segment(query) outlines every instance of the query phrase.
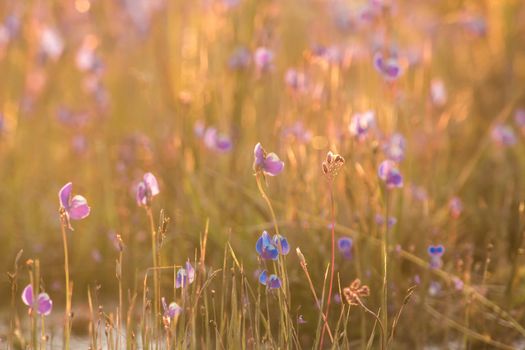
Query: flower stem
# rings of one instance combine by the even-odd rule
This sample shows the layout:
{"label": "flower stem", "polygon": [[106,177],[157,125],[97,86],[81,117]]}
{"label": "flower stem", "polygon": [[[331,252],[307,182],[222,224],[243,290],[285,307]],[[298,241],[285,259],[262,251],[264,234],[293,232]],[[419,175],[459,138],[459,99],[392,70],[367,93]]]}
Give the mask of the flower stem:
{"label": "flower stem", "polygon": [[158,265],[157,242],[157,235],[156,231],[152,212],[150,207],[147,207],[146,210],[150,226],[152,241],[153,268],[154,292],[154,321],[153,328],[155,343],[157,342],[159,319],[158,321],[160,306],[160,293],[159,284]]}
{"label": "flower stem", "polygon": [[389,199],[388,188],[385,197],[385,230],[381,240],[382,247],[383,269],[383,286],[382,290],[381,311],[381,315],[382,323],[385,328],[382,334],[382,348],[385,349],[387,348],[388,335],[388,312],[387,308],[388,298],[388,245],[389,227],[388,223],[389,213]]}
{"label": "flower stem", "polygon": [[[329,187],[330,196],[331,218],[331,267],[329,289],[327,299],[326,309],[325,313],[326,321],[327,323],[328,318],[331,299],[333,287],[333,283],[335,270],[335,213],[335,207],[333,191],[333,182],[334,181],[330,180]],[[324,337],[325,332],[328,327],[324,327],[321,334],[320,349],[323,347]]]}
{"label": "flower stem", "polygon": [[70,347],[71,312],[71,305],[72,289],[70,285],[69,272],[68,242],[67,240],[66,225],[66,219],[63,213],[62,215],[61,220],[61,227],[62,235],[64,250],[64,268],[65,276],[66,298],[65,320],[64,329],[64,335],[63,339],[64,343],[64,349],[68,350]]}

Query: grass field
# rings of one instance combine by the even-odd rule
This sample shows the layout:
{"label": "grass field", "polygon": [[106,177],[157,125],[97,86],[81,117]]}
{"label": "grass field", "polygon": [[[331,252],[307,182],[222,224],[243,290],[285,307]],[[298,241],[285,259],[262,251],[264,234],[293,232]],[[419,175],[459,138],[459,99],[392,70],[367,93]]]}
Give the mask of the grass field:
{"label": "grass field", "polygon": [[0,281],[0,347],[10,349],[455,349],[525,349],[525,83],[525,2],[518,0],[5,0],[0,4],[0,262],[4,274]]}

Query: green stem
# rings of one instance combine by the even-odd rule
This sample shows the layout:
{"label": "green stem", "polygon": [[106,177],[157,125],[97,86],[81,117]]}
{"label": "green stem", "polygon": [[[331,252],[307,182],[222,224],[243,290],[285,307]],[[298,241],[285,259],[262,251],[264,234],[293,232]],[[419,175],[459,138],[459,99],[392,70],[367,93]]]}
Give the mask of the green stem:
{"label": "green stem", "polygon": [[64,250],[64,268],[65,276],[66,298],[65,320],[64,329],[64,349],[69,350],[70,346],[70,342],[71,314],[71,303],[72,289],[70,285],[69,272],[68,242],[67,238],[65,217],[61,217],[61,227],[62,235]]}
{"label": "green stem", "polygon": [[160,309],[160,294],[159,283],[158,266],[157,243],[157,235],[156,231],[152,212],[149,206],[146,209],[147,214],[150,225],[151,234],[152,238],[152,249],[153,263],[154,297],[153,337],[156,345],[158,338],[158,329]]}
{"label": "green stem", "polygon": [[385,198],[385,231],[382,236],[381,243],[382,247],[383,269],[383,286],[382,290],[381,311],[381,315],[382,323],[385,329],[384,330],[382,338],[382,345],[383,349],[387,349],[388,319],[388,312],[387,308],[388,304],[388,250],[389,228],[388,224],[389,206],[389,194],[387,188]]}

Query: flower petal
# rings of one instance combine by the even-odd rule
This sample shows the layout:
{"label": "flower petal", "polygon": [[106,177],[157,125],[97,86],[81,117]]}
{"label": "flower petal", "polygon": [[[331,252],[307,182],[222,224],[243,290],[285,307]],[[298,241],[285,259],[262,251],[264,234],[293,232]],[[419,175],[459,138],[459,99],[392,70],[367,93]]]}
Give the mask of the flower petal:
{"label": "flower petal", "polygon": [[76,195],[72,198],[70,207],[68,210],[69,215],[71,219],[78,220],[83,219],[89,215],[90,213],[90,208],[87,204],[87,200],[82,196],[80,195]]}
{"label": "flower petal", "polygon": [[37,301],[38,307],[37,305],[37,310],[38,314],[47,316],[51,313],[52,309],[53,303],[48,294],[46,293],[40,293],[38,296]]}
{"label": "flower petal", "polygon": [[259,281],[262,285],[266,285],[267,283],[267,271],[265,270],[263,270],[259,276]]}
{"label": "flower petal", "polygon": [[271,176],[275,176],[279,174],[284,168],[284,164],[275,153],[269,153],[264,161],[263,170],[265,173]]}
{"label": "flower petal", "polygon": [[277,289],[281,287],[281,282],[280,278],[276,275],[272,274],[268,279],[267,285],[269,289]]}
{"label": "flower petal", "polygon": [[71,197],[72,187],[72,182],[69,182],[66,184],[60,189],[59,194],[59,201],[62,208],[68,209],[69,207],[69,201]]}
{"label": "flower petal", "polygon": [[21,296],[24,303],[26,305],[30,307],[34,306],[33,305],[33,289],[31,284],[28,284],[24,289]]}
{"label": "flower petal", "polygon": [[149,191],[151,196],[155,196],[159,194],[160,192],[157,180],[154,175],[150,172],[149,172],[144,175],[143,179],[145,184]]}

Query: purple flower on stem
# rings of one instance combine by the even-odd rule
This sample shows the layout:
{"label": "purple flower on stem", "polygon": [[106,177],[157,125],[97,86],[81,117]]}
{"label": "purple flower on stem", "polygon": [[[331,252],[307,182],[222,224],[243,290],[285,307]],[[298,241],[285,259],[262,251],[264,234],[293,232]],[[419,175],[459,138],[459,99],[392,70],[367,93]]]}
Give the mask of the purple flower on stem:
{"label": "purple flower on stem", "polygon": [[442,257],[445,251],[445,249],[443,245],[439,245],[433,246],[435,245],[430,245],[428,248],[428,254],[429,254],[431,258],[430,265],[431,267],[437,269],[441,268],[443,264],[442,259]]}
{"label": "purple flower on stem", "polygon": [[345,259],[351,259],[352,257],[352,252],[353,242],[352,238],[345,236],[338,239],[338,248],[339,250],[343,255]]}
{"label": "purple flower on stem", "polygon": [[268,49],[264,47],[260,47],[258,48],[257,48],[254,54],[254,60],[256,67],[259,72],[264,72],[268,71],[272,68],[273,64],[273,52]]}
{"label": "purple flower on stem", "polygon": [[378,175],[380,179],[384,181],[388,189],[399,188],[403,187],[403,178],[396,163],[391,160],[386,160],[381,162],[378,168]]}
{"label": "purple flower on stem", "polygon": [[267,286],[268,289],[279,289],[281,286],[281,281],[280,279],[277,275],[273,274],[269,275],[265,269],[259,276],[259,282],[263,285]]}
{"label": "purple flower on stem", "polygon": [[501,124],[496,124],[493,128],[491,132],[491,136],[494,141],[501,146],[512,146],[516,144],[517,140],[515,134],[513,130],[510,126]]}
{"label": "purple flower on stem", "polygon": [[181,268],[177,271],[176,276],[175,287],[178,288],[183,288],[190,284],[194,282],[195,276],[195,271],[189,260],[185,263],[185,268]]}
{"label": "purple flower on stem", "polygon": [[139,182],[136,191],[136,200],[138,205],[146,207],[150,205],[152,198],[160,193],[158,183],[155,177],[152,173],[148,172],[143,176],[143,180]]}
{"label": "purple flower on stem", "polygon": [[405,156],[406,146],[406,141],[402,134],[398,133],[393,133],[384,145],[384,152],[387,158],[397,162],[399,162],[403,160]]}
{"label": "purple flower on stem", "polygon": [[33,299],[33,289],[31,283],[24,288],[21,296],[24,303],[26,305],[30,308],[30,310],[36,309],[38,314],[46,316],[50,314],[52,310],[53,303],[48,294],[46,293],[42,293],[38,294],[36,302]]}
{"label": "purple flower on stem", "polygon": [[351,135],[355,137],[359,140],[362,141],[366,139],[370,130],[375,126],[375,113],[372,111],[366,111],[366,112],[354,114],[351,121],[349,125],[349,130]]}
{"label": "purple flower on stem", "polygon": [[397,58],[392,57],[385,59],[381,52],[377,52],[373,57],[373,61],[375,69],[383,76],[385,80],[390,82],[398,79],[402,72],[401,67]]}
{"label": "purple flower on stem", "polygon": [[209,126],[204,133],[203,138],[204,144],[211,150],[215,151],[219,153],[225,153],[231,150],[232,146],[232,140],[227,136],[218,132],[215,128]]}
{"label": "purple flower on stem", "polygon": [[163,309],[164,311],[163,316],[171,320],[173,319],[182,312],[182,309],[177,303],[173,302],[168,305],[167,305],[166,301],[164,297],[161,298]]}
{"label": "purple flower on stem", "polygon": [[267,175],[271,176],[275,176],[279,174],[284,168],[284,164],[275,153],[266,153],[266,152],[260,143],[257,143],[254,149],[254,159],[253,168],[255,172],[262,172]]}
{"label": "purple flower on stem", "polygon": [[[279,248],[275,245],[274,241],[270,236],[267,231],[263,231],[261,237],[257,240],[256,245],[256,250],[259,255],[262,259],[269,260],[277,260],[279,253]],[[289,252],[289,247],[286,241],[286,245]],[[284,245],[283,250],[284,252]]]}
{"label": "purple flower on stem", "polygon": [[66,217],[67,223],[69,228],[72,229],[69,220],[71,219],[76,220],[80,220],[86,218],[90,213],[90,207],[88,206],[86,198],[80,195],[72,196],[72,184],[73,183],[69,182],[60,189],[59,194],[60,210],[64,212]]}

